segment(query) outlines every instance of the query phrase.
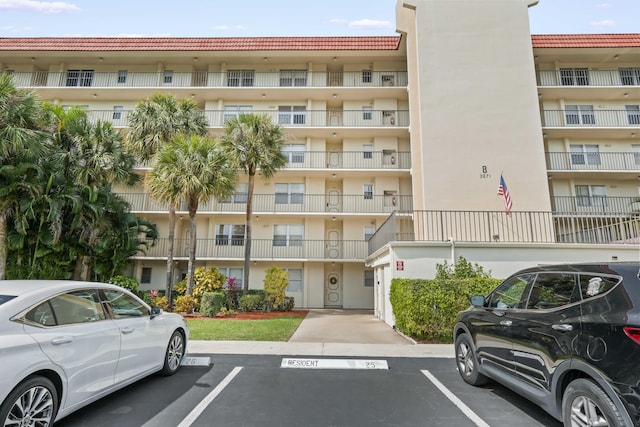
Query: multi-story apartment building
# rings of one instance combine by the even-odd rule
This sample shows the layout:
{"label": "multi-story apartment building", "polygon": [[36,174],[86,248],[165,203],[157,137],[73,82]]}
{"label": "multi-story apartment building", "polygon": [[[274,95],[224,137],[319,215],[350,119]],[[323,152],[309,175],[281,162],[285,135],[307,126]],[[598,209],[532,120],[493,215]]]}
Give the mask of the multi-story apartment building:
{"label": "multi-story apartment building", "polygon": [[[502,199],[495,196],[500,175],[505,177],[514,200],[511,220],[528,214],[523,223],[550,231],[541,240],[547,242],[631,243],[638,235],[634,201],[640,196],[640,35],[580,35],[530,36],[526,8],[537,2],[400,0],[397,8],[398,36],[359,37],[190,38],[0,38],[0,71],[12,73],[18,86],[35,89],[43,99],[65,106],[83,105],[95,119],[107,120],[126,131],[127,113],[140,101],[158,92],[194,99],[208,120],[211,137],[222,134],[225,120],[245,112],[266,113],[285,128],[287,165],[270,180],[259,180],[255,189],[251,288],[261,288],[265,269],[274,264],[289,271],[288,293],[299,307],[373,308],[376,274],[364,264],[372,249],[366,242],[394,212],[408,212],[410,240],[460,240],[462,235],[430,234],[415,212],[437,213],[440,222],[462,214],[504,212]],[[246,176],[230,199],[206,202],[198,211],[197,266],[213,266],[242,283],[243,276],[246,192]],[[133,261],[131,271],[146,289],[164,288],[166,262],[167,206],[155,201],[141,188],[116,188],[131,204],[133,212],[157,222],[161,237],[158,245]],[[187,271],[188,213],[183,205],[177,213],[176,281]],[[466,239],[498,245],[505,241],[505,234],[479,232]],[[521,242],[538,241],[539,235],[530,228],[513,239]],[[385,240],[402,240],[403,233],[397,231]],[[481,231],[485,225],[473,222],[471,227]],[[148,173],[148,166],[139,165],[140,174]]]}

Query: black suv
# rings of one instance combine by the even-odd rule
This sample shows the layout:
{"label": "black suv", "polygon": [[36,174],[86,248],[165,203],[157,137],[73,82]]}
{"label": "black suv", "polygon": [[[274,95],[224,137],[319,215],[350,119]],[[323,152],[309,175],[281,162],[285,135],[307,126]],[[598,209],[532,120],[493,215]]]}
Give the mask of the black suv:
{"label": "black suv", "polygon": [[521,270],[504,281],[486,297],[476,296],[471,298],[471,307],[459,314],[454,330],[456,361],[459,372],[464,381],[472,385],[482,385],[490,378],[508,387],[541,407],[567,426],[640,426],[640,262],[629,263],[575,264],[542,266]]}

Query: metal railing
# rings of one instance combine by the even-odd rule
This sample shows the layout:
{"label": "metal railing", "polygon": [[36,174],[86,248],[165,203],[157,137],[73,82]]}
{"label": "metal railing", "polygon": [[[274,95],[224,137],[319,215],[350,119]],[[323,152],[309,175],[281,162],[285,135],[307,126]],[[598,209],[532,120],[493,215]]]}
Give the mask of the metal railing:
{"label": "metal railing", "polygon": [[595,216],[577,212],[558,213],[554,212],[512,212],[508,215],[502,211],[473,212],[469,211],[394,211],[386,221],[369,240],[369,250],[370,254],[392,241],[433,241],[513,243],[545,243],[638,244],[640,237],[640,214],[618,213],[610,213]]}
{"label": "metal railing", "polygon": [[[254,194],[253,201],[253,212],[257,214],[266,213],[364,213],[386,214],[398,209],[408,210],[412,209],[412,195],[374,195],[370,196],[358,195],[304,194],[286,194]],[[199,205],[198,212],[203,213],[211,212],[220,213],[245,213],[247,194],[240,194],[226,201],[220,201],[214,198]],[[130,204],[133,211],[140,212],[168,212],[168,204],[155,201],[148,193],[117,193]],[[187,207],[185,202],[177,210],[187,212]]]}
{"label": "metal railing", "polygon": [[41,71],[31,72],[12,72],[17,87],[81,88],[85,87],[100,88],[187,88],[195,87],[232,88],[262,88],[287,87],[296,88],[351,87],[355,88],[407,86],[407,71],[379,71],[329,72],[297,70],[268,72],[257,72],[250,70],[236,70],[213,72],[204,71],[186,72],[131,72],[127,71],[97,72],[84,69],[80,74],[66,71],[60,72]]}
{"label": "metal railing", "polygon": [[601,196],[553,196],[551,200],[553,211],[558,214],[567,213],[595,214],[606,213],[625,213],[630,214],[635,213],[640,205],[637,197],[623,197]]}
{"label": "metal railing", "polygon": [[582,152],[578,153],[566,152],[546,152],[547,169],[551,171],[610,171],[614,170],[625,171],[640,171],[640,152]]}
{"label": "metal railing", "polygon": [[611,70],[598,70],[578,69],[556,70],[540,70],[536,71],[538,86],[543,87],[555,86],[570,87],[599,86],[640,86],[640,67],[636,68],[626,68]]}
{"label": "metal railing", "polygon": [[[409,127],[409,110],[315,110],[284,112],[276,110],[250,110],[242,113],[265,114],[271,118],[273,122],[286,127],[319,127],[328,128],[333,127],[340,128],[353,127],[357,128],[376,127]],[[87,110],[90,120],[111,122],[116,127],[129,127],[127,117],[131,110]],[[204,110],[203,113],[210,127],[223,127],[225,122],[240,115],[237,111],[221,110]]]}
{"label": "metal railing", "polygon": [[[322,260],[363,261],[367,256],[367,242],[363,240],[342,240],[338,241],[322,240],[299,240],[286,242],[287,246],[278,246],[283,243],[270,239],[252,239],[252,260]],[[197,260],[214,259],[244,260],[244,239],[213,238],[215,239],[196,239],[196,256]],[[155,246],[148,249],[143,253],[138,253],[134,258],[167,258],[168,238],[159,238]],[[174,257],[179,258],[187,258],[189,253],[189,244],[188,239],[174,239]]]}
{"label": "metal railing", "polygon": [[598,110],[588,111],[566,110],[548,110],[546,109],[542,111],[542,127],[576,127],[581,128],[585,127],[589,128],[598,127],[619,128],[640,127],[640,113],[637,111],[632,111],[624,109],[618,110]]}

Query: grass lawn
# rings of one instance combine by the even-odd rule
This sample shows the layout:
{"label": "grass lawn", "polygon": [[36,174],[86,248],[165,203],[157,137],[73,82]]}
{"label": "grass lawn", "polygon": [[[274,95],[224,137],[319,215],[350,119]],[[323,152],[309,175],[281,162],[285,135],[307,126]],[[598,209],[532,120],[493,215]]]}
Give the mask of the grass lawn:
{"label": "grass lawn", "polygon": [[267,319],[256,320],[214,319],[197,319],[199,318],[186,319],[188,325],[190,329],[189,340],[221,340],[244,341],[288,341],[305,317],[284,316]]}

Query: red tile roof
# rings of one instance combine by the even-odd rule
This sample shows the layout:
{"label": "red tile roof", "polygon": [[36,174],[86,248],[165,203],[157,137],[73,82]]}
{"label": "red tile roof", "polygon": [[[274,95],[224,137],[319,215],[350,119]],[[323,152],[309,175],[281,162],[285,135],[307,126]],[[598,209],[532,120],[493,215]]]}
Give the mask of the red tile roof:
{"label": "red tile roof", "polygon": [[400,36],[373,36],[371,37],[262,37],[240,38],[0,38],[0,50],[7,51],[256,51],[293,50],[325,50],[334,51],[357,50],[397,50],[400,43]]}
{"label": "red tile roof", "polygon": [[623,47],[640,47],[640,34],[570,34],[566,35],[532,35],[532,43],[534,48],[597,48],[614,47],[618,48]]}

